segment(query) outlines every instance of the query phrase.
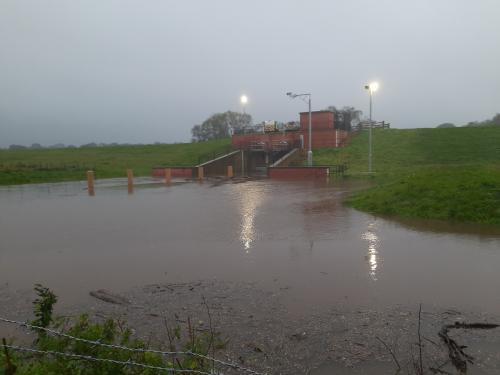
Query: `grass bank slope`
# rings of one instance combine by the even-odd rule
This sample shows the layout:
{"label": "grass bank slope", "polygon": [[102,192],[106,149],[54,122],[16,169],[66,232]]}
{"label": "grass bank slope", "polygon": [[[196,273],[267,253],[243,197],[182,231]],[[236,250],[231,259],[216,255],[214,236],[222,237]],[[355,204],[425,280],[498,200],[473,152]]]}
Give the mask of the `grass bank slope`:
{"label": "grass bank slope", "polygon": [[152,166],[189,166],[198,164],[199,158],[208,159],[215,154],[221,154],[230,149],[230,139],[196,143],[160,145],[118,146],[87,148],[76,148],[27,150],[0,150],[0,185],[5,185],[80,180],[85,179],[85,172],[90,169],[95,170],[97,178],[123,177],[127,168],[133,169],[136,176],[143,176],[150,175]]}
{"label": "grass bank slope", "polygon": [[420,170],[416,173],[410,174],[396,178],[392,181],[385,181],[374,188],[355,195],[348,200],[349,204],[356,208],[370,212],[385,215],[397,215],[403,217],[445,220],[449,221],[472,222],[490,224],[500,224],[500,167],[491,167],[466,168],[458,167],[432,168]]}
{"label": "grass bank slope", "polygon": [[[377,175],[387,175],[404,173],[406,171],[413,171],[423,167],[427,168],[433,166],[466,166],[483,165],[500,162],[500,128],[491,128],[462,128],[440,129],[378,129],[373,132],[373,168]],[[322,149],[315,151],[314,159],[317,165],[330,165],[345,162],[349,164],[350,173],[354,175],[366,172],[368,168],[368,132],[364,131],[358,135],[354,136],[347,147],[339,149]]]}
{"label": "grass bank slope", "polygon": [[[348,201],[353,207],[377,214],[479,223],[500,224],[500,128],[484,128],[418,129],[388,129],[375,131],[373,139],[373,165],[376,173],[373,178],[377,184],[375,188],[354,195]],[[367,169],[368,133],[364,132],[353,138],[349,146],[339,150],[326,149],[315,152],[315,163],[325,165],[348,162],[351,176],[362,176]]]}

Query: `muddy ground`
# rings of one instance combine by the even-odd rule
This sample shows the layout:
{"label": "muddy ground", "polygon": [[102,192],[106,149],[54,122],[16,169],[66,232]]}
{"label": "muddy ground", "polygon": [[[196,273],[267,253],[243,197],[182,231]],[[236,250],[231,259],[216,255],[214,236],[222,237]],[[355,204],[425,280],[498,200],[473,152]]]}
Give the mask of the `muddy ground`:
{"label": "muddy ground", "polygon": [[[288,311],[286,301],[291,290],[286,286],[277,285],[273,290],[265,290],[255,283],[227,282],[216,280],[204,280],[179,284],[155,284],[135,288],[120,295],[130,302],[115,304],[89,296],[85,303],[59,306],[57,311],[59,315],[75,316],[86,311],[96,319],[111,317],[125,320],[135,333],[151,342],[152,346],[167,348],[167,338],[164,317],[171,327],[178,325],[185,327],[188,316],[200,333],[211,331],[207,309],[208,304],[213,328],[228,345],[216,355],[222,359],[229,359],[247,367],[269,374],[394,374],[397,368],[391,350],[402,367],[402,373],[414,373],[413,364],[419,362],[418,338],[419,306],[388,306],[382,309],[374,309],[351,306],[348,301],[341,301],[334,306],[319,309],[308,305],[302,313]],[[448,350],[437,335],[443,325],[458,322],[500,322],[500,317],[481,312],[462,311],[458,309],[422,305],[420,328],[425,373],[458,373],[448,361]],[[469,346],[465,351],[475,358],[473,365],[469,365],[468,374],[500,374],[500,328],[491,330],[453,330],[450,334],[458,343]],[[0,287],[0,316],[20,320],[31,318],[31,302],[35,297],[32,291],[13,290],[8,284]],[[13,330],[0,323],[0,333],[22,337],[23,330]]]}

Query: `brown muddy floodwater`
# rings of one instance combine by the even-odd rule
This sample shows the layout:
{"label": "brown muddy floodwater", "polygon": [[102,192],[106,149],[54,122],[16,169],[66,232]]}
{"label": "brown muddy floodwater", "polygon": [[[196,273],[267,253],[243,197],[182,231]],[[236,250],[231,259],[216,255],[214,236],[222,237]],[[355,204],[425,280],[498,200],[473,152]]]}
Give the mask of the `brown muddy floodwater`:
{"label": "brown muddy floodwater", "polygon": [[418,304],[454,306],[500,314],[500,229],[472,226],[451,226],[438,223],[421,225],[417,222],[399,223],[356,211],[342,205],[342,198],[360,185],[346,180],[320,184],[261,180],[242,183],[189,183],[166,186],[143,180],[132,195],[128,195],[122,180],[109,180],[98,184],[94,198],[87,196],[83,182],[6,187],[0,188],[0,284],[19,289],[31,288],[34,283],[41,283],[53,289],[63,302],[73,303],[85,300],[90,290],[104,288],[120,292],[136,286],[162,282],[178,282],[214,278],[221,280],[258,282],[264,288],[278,281],[290,290],[288,304],[290,310],[305,311],[311,306],[318,308],[340,301],[355,305]]}

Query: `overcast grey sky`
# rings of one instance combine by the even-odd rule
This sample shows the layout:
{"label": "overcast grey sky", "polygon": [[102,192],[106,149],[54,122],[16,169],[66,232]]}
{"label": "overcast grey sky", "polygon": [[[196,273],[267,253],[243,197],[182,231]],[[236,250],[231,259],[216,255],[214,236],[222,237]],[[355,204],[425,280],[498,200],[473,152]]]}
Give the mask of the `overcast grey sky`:
{"label": "overcast grey sky", "polygon": [[500,0],[324,0],[245,0],[140,0],[0,0],[0,145],[42,143],[80,144],[90,142],[162,142],[189,141],[191,127],[216,112],[241,109],[239,98],[243,93],[249,96],[247,111],[259,122],[265,120],[295,120],[306,105],[299,100],[288,100],[286,91],[311,92],[315,111],[330,105],[352,105],[367,112],[368,99],[362,85],[371,80],[379,79],[381,87],[374,100],[374,117],[399,128],[430,127],[447,120],[459,124],[488,118],[500,111]]}

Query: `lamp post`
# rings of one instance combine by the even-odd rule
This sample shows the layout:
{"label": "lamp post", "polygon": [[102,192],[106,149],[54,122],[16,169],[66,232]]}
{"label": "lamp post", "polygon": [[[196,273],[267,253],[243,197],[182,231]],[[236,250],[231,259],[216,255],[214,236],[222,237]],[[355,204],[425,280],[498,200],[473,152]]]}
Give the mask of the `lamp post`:
{"label": "lamp post", "polygon": [[309,93],[295,94],[291,92],[287,92],[286,95],[293,99],[294,98],[300,97],[303,101],[308,103],[308,109],[309,113],[308,118],[308,143],[307,162],[308,166],[312,166],[313,161],[312,142],[312,138],[311,123],[312,119],[311,114],[311,94]]}
{"label": "lamp post", "polygon": [[[245,168],[245,166],[244,151],[242,147],[241,152],[241,176],[244,176]],[[248,97],[246,95],[242,95],[240,98],[240,101],[243,107],[243,115],[245,115],[246,114],[245,107],[248,101]]]}
{"label": "lamp post", "polygon": [[377,82],[373,82],[365,86],[365,89],[369,91],[369,123],[370,121],[369,130],[369,141],[368,168],[368,172],[372,174],[372,130],[373,126],[372,119],[372,106],[373,108],[372,101],[373,93],[377,91],[379,87],[379,83]]}
{"label": "lamp post", "polygon": [[243,107],[243,114],[246,114],[245,109],[246,105],[248,101],[248,97],[246,95],[242,95],[240,99],[240,101]]}

